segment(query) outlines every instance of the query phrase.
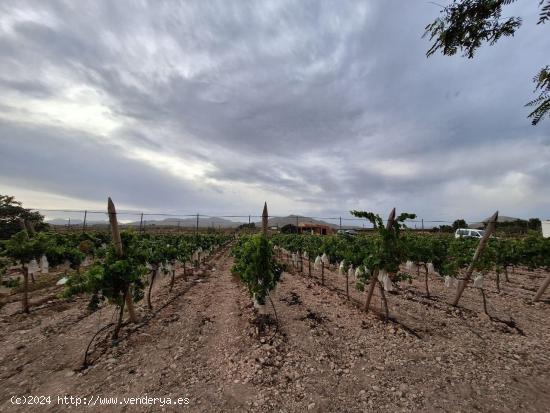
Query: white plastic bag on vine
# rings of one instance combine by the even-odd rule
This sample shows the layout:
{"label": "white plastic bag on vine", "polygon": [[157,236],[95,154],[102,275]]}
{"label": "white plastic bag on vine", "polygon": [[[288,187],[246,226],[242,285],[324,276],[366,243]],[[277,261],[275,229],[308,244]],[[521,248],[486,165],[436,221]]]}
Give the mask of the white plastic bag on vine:
{"label": "white plastic bag on vine", "polygon": [[46,255],[42,255],[40,262],[41,271],[44,275],[45,274],[49,272],[49,263],[47,259]]}
{"label": "white plastic bag on vine", "polygon": [[389,277],[386,271],[384,271],[384,276],[383,274],[382,281],[383,287],[385,291],[394,291],[395,289],[395,287],[393,283]]}
{"label": "white plastic bag on vine", "polygon": [[352,264],[351,264],[348,270],[348,277],[353,277],[355,274],[355,272]]}
{"label": "white plastic bag on vine", "polygon": [[433,274],[435,272],[433,263],[429,262],[427,265],[427,269],[429,274]]}
{"label": "white plastic bag on vine", "polygon": [[298,254],[296,253],[292,253],[292,259],[294,266],[297,266],[298,264]]}
{"label": "white plastic bag on vine", "polygon": [[358,266],[355,270],[354,277],[355,275],[355,279],[357,279],[361,276],[363,275],[363,269],[362,271],[361,266]]}
{"label": "white plastic bag on vine", "polygon": [[257,300],[255,296],[253,299],[254,306],[257,310],[259,314],[266,314],[266,307],[265,305],[261,305]]}
{"label": "white plastic bag on vine", "polygon": [[482,289],[483,288],[484,276],[482,275],[477,275],[474,279],[474,280],[473,284],[474,288],[478,288]]}
{"label": "white plastic bag on vine", "polygon": [[314,268],[315,270],[319,270],[321,269],[322,261],[320,256],[318,255],[315,260],[314,264]]}
{"label": "white plastic bag on vine", "polygon": [[310,259],[309,258],[308,252],[306,251],[305,250],[302,254],[302,258],[306,260]]}
{"label": "white plastic bag on vine", "polygon": [[339,275],[344,275],[345,261],[346,260],[342,260],[339,265],[339,271],[338,269]]}
{"label": "white plastic bag on vine", "polygon": [[329,259],[327,255],[325,254],[327,253],[323,253],[322,257],[321,258],[323,264],[325,265],[329,265]]}
{"label": "white plastic bag on vine", "polygon": [[405,269],[410,272],[412,271],[413,263],[412,261],[408,260],[405,265]]}
{"label": "white plastic bag on vine", "polygon": [[379,270],[378,275],[378,281],[383,282],[385,277],[387,276],[387,274],[386,270]]}
{"label": "white plastic bag on vine", "polygon": [[30,274],[35,274],[41,271],[38,264],[36,260],[34,259],[30,261],[27,266],[29,275]]}
{"label": "white plastic bag on vine", "polygon": [[448,288],[454,288],[458,286],[458,281],[456,278],[448,276],[446,276],[444,277],[445,283],[445,287]]}

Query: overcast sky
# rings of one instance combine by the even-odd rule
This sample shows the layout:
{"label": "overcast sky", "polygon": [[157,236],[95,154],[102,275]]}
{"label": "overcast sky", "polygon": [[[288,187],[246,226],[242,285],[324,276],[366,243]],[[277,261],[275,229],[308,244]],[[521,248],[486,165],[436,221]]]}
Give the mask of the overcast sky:
{"label": "overcast sky", "polygon": [[546,120],[536,127],[530,125],[524,103],[534,98],[532,77],[549,62],[550,26],[537,26],[537,2],[522,0],[507,10],[525,19],[516,36],[480,50],[474,59],[437,56],[426,59],[429,42],[421,37],[425,26],[438,15],[439,7],[428,1],[381,0],[377,1],[143,1],[1,1],[0,10],[0,193],[13,194],[28,207],[104,209],[109,195],[120,208],[183,213],[226,214],[259,214],[266,200],[272,214],[342,215],[351,209],[373,210],[386,216],[392,206],[427,219],[485,218],[497,209],[507,216],[550,218],[550,121]]}

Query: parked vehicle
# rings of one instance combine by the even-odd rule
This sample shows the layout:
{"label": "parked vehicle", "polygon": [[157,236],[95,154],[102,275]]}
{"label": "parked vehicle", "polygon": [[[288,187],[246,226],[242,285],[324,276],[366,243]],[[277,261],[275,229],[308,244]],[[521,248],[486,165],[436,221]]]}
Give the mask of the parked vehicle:
{"label": "parked vehicle", "polygon": [[337,231],[337,234],[342,235],[349,235],[354,236],[358,234],[359,233],[355,230],[351,229],[341,229]]}
{"label": "parked vehicle", "polygon": [[461,228],[460,228],[455,231],[455,238],[482,238],[485,232],[484,230],[475,229]]}

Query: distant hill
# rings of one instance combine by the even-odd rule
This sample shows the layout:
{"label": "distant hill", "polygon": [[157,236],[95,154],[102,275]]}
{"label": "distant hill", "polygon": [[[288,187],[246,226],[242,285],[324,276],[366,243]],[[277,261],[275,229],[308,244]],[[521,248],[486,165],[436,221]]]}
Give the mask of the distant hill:
{"label": "distant hill", "polygon": [[[324,221],[297,215],[291,215],[284,217],[275,217],[268,220],[269,227],[282,227],[289,224],[296,225],[296,223],[308,223],[318,225],[327,225],[335,230],[339,229],[339,224],[331,223]],[[196,217],[185,218],[169,217],[162,219],[148,219],[144,216],[143,224],[146,226],[179,226],[183,228],[194,228],[196,225]],[[199,217],[199,228],[234,228],[249,222],[237,222],[222,218],[216,217]],[[68,219],[53,219],[45,222],[53,225],[64,226],[68,225]],[[109,220],[87,221],[86,226],[101,225],[107,225]],[[82,219],[70,219],[71,226],[83,225]],[[127,226],[139,227],[140,220],[120,224]],[[342,229],[361,228],[360,226],[347,225],[343,224]],[[257,227],[261,227],[261,220],[254,223]]]}
{"label": "distant hill", "polygon": [[[46,220],[45,222],[52,225],[63,226],[65,226],[69,224],[69,220],[67,219],[53,219],[51,220]],[[87,220],[85,225],[103,225],[108,224],[108,220],[95,220],[91,221]],[[82,225],[84,220],[80,219],[71,219],[70,222],[71,226],[76,225]]]}
{"label": "distant hill", "polygon": [[[297,215],[291,215],[284,217],[276,217],[268,219],[268,227],[276,227],[280,228],[286,225],[290,224],[296,226],[297,224],[306,223],[318,225],[327,225],[331,228],[336,230],[340,228],[339,224],[330,223],[325,221]],[[357,226],[342,225],[342,229],[361,228]],[[261,221],[259,221],[254,224],[261,227]]]}
{"label": "distant hill", "polygon": [[[468,225],[469,228],[476,229],[484,228],[486,223],[489,221],[490,217],[489,217],[480,222],[475,222]],[[505,216],[501,216],[499,215],[497,219],[497,223],[512,222],[517,221],[522,219],[519,218]]]}
{"label": "distant hill", "polygon": [[[302,223],[310,223],[320,225],[327,225],[333,228],[339,227],[326,222],[321,220],[317,220],[301,216],[295,215],[291,215],[284,217],[274,217],[268,219],[268,227],[276,227],[280,228],[284,226],[289,224],[294,225]],[[255,225],[261,227],[261,221],[257,221],[259,222],[255,222]]]}
{"label": "distant hill", "polygon": [[[179,226],[185,228],[196,227],[196,218],[167,218],[160,220],[148,220],[144,216],[144,225],[149,226],[153,225],[158,226]],[[215,217],[199,217],[199,228],[207,228],[211,227],[218,228],[235,228],[242,224],[242,222],[236,222],[221,218]],[[136,221],[124,225],[138,226],[140,225],[140,221]]]}
{"label": "distant hill", "polygon": [[[146,226],[179,226],[183,228],[196,227],[196,218],[187,218],[183,219],[170,217],[160,220],[147,220],[145,216],[143,224]],[[199,228],[206,228],[210,227],[219,228],[236,228],[242,223],[216,217],[209,218],[203,217],[199,217]],[[68,219],[53,219],[45,221],[51,225],[65,226],[69,223]],[[86,226],[101,225],[107,225],[109,220],[100,220],[90,221],[86,220]],[[122,223],[120,225],[128,226],[139,227],[141,221],[132,221],[134,222]],[[82,219],[71,219],[70,224],[76,226],[84,224]]]}

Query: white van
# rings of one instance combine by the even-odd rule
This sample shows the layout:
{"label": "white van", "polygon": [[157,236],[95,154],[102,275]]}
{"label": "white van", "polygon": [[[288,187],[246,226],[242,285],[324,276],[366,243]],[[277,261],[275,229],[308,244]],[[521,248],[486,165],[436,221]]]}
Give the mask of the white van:
{"label": "white van", "polygon": [[474,238],[482,238],[485,232],[484,230],[472,229],[464,228],[460,228],[455,231],[455,238],[465,238],[469,237]]}

